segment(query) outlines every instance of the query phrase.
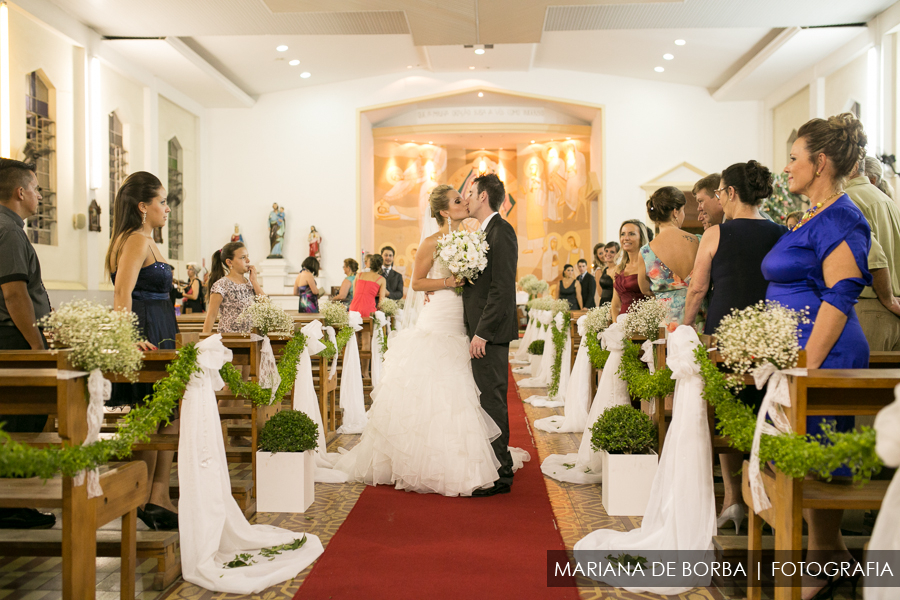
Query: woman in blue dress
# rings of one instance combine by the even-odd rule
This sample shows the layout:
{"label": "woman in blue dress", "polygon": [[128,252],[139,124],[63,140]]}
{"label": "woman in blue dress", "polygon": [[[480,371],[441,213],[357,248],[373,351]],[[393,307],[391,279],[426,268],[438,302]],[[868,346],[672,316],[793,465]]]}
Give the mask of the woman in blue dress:
{"label": "woman in blue dress", "polygon": [[[861,123],[852,114],[846,113],[827,119],[813,119],[800,128],[786,167],[790,192],[806,195],[812,205],[795,228],[779,239],[762,263],[763,274],[769,282],[766,298],[798,310],[807,309],[810,323],[800,326],[800,345],[807,350],[807,368],[868,368],[869,348],[853,308],[863,288],[873,282],[866,263],[871,237],[870,228],[864,216],[843,191],[843,184],[865,155],[866,136]],[[805,510],[803,514],[809,526],[809,549],[807,560],[852,560],[841,536],[840,527],[843,510]],[[824,597],[842,582],[804,576],[802,598]],[[853,427],[853,417],[814,417],[807,420],[807,434],[818,434],[824,421],[831,421],[838,430],[845,431]]]}
{"label": "woman in blue dress", "polygon": [[[164,259],[153,238],[153,229],[165,226],[169,211],[165,190],[157,177],[147,172],[136,172],[126,178],[116,195],[114,206],[114,225],[106,261],[107,268],[114,284],[114,305],[117,310],[127,310],[137,314],[139,330],[146,341],[140,344],[141,350],[174,349],[178,330],[174,308],[169,299],[169,291],[172,287],[172,267]],[[169,496],[170,474],[174,451],[143,451],[134,453],[135,458],[146,461],[151,482],[149,499],[143,507],[138,509],[138,516],[150,529],[169,530],[178,528],[177,514]],[[117,384],[113,383],[112,398],[107,404],[111,406],[135,406],[144,402],[146,397],[152,395],[152,383]],[[171,425],[160,425],[159,433],[178,433],[178,423],[173,414]]]}

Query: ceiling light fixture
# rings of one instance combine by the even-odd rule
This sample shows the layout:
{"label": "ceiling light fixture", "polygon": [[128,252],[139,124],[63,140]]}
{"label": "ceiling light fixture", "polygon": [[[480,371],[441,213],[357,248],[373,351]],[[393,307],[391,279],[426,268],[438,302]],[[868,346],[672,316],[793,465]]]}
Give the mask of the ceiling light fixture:
{"label": "ceiling light fixture", "polygon": [[478,95],[478,97],[483,97],[484,93],[483,95],[483,92],[479,92]]}
{"label": "ceiling light fixture", "polygon": [[682,46],[686,44],[686,41],[682,39],[676,39],[674,43],[679,46]]}
{"label": "ceiling light fixture", "polygon": [[300,77],[306,79],[304,78],[309,78],[311,75],[312,74],[308,72],[304,72],[300,74]]}
{"label": "ceiling light fixture", "polygon": [[279,52],[284,52],[288,50],[290,48],[286,45],[280,45],[276,47],[276,50]]}
{"label": "ceiling light fixture", "polygon": [[663,55],[663,58],[666,60],[672,60],[674,59],[674,55],[670,54],[671,53],[667,53]]}
{"label": "ceiling light fixture", "polygon": [[412,65],[408,65],[407,68],[407,69],[411,69],[412,67]]}
{"label": "ceiling light fixture", "polygon": [[475,68],[475,66],[469,66],[470,71],[471,70],[474,70]]}
{"label": "ceiling light fixture", "polygon": [[482,47],[474,49],[474,53],[477,55],[482,55],[485,53],[485,49]]}
{"label": "ceiling light fixture", "polygon": [[535,140],[531,140],[530,143],[533,144],[535,143]]}
{"label": "ceiling light fixture", "polygon": [[658,73],[660,73],[664,72],[665,69],[663,67],[659,66],[658,66],[653,69]]}
{"label": "ceiling light fixture", "polygon": [[296,66],[300,64],[300,61],[296,59],[289,61],[289,65],[292,66]]}

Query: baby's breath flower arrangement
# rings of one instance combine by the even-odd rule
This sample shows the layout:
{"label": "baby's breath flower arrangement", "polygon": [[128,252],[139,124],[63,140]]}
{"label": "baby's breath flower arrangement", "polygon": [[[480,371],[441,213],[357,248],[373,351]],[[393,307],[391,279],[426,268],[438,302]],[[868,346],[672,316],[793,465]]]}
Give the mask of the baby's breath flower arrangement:
{"label": "baby's breath flower arrangement", "polygon": [[37,325],[47,331],[51,348],[71,348],[71,362],[75,368],[87,371],[98,369],[106,373],[114,373],[135,381],[142,364],[142,352],[137,345],[141,339],[137,327],[137,316],[129,311],[115,311],[110,307],[86,300],[76,300],[62,305],[59,309],[38,320]]}
{"label": "baby's breath flower arrangement", "polygon": [[537,279],[537,277],[533,275],[525,275],[519,282],[520,287],[530,295],[528,297],[535,298],[546,292],[549,288],[549,285],[546,281]]}
{"label": "baby's breath flower arrangement", "polygon": [[272,334],[292,336],[294,332],[294,323],[292,318],[281,308],[272,303],[270,297],[263,295],[257,295],[254,303],[246,307],[241,314],[240,319],[249,318],[252,327],[256,329],[260,335],[266,336]]}
{"label": "baby's breath flower arrangement", "polygon": [[796,365],[800,349],[798,324],[809,323],[806,312],[796,311],[773,301],[761,302],[741,310],[734,310],[722,320],[716,331],[716,341],[725,366],[733,372],[730,378],[734,384],[739,385],[744,375],[749,373],[762,364],[768,362],[780,369],[792,368]]}
{"label": "baby's breath flower arrangement", "polygon": [[537,282],[538,280],[536,276],[532,274],[527,274],[521,278],[518,282],[519,286],[525,291],[527,292],[530,286]]}
{"label": "baby's breath flower arrangement", "polygon": [[319,306],[319,312],[322,316],[325,325],[339,329],[349,324],[349,310],[342,302],[328,301],[326,302],[321,302]]}
{"label": "baby's breath flower arrangement", "polygon": [[550,299],[548,304],[549,306],[546,310],[550,310],[554,316],[558,313],[562,312],[567,313],[571,311],[571,306],[568,300],[563,299],[561,300],[554,300]]}
{"label": "baby's breath flower arrangement", "polygon": [[607,302],[599,307],[592,308],[588,310],[584,323],[585,335],[588,336],[592,335],[596,340],[596,335],[606,329],[611,323],[611,303]]}
{"label": "baby's breath flower arrangement", "polygon": [[390,318],[396,315],[398,311],[401,308],[396,301],[386,298],[380,302],[379,301],[378,307],[385,315],[385,316]]}
{"label": "baby's breath flower arrangement", "polygon": [[625,338],[642,337],[652,340],[658,339],[658,328],[667,315],[668,310],[665,302],[655,298],[646,298],[632,303],[627,313],[623,327]]}
{"label": "baby's breath flower arrangement", "polygon": [[554,300],[551,298],[534,298],[527,303],[526,306],[529,310],[549,310],[551,307]]}

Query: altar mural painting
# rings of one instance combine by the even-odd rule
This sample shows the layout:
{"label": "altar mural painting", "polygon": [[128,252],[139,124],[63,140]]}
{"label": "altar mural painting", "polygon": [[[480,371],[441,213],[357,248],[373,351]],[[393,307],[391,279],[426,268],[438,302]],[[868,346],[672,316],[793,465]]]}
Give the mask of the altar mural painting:
{"label": "altar mural painting", "polygon": [[[433,187],[445,183],[451,185],[465,197],[475,178],[484,173],[496,173],[505,184],[507,195],[500,212],[516,231],[519,245],[518,278],[530,273],[554,285],[562,275],[562,266],[567,263],[575,264],[579,258],[591,259],[590,212],[587,199],[589,188],[589,155],[587,142],[578,140],[521,145],[515,148],[476,150],[423,144],[403,143],[376,139],[374,157],[375,188],[374,237],[377,251],[389,244],[396,250],[395,265],[408,285],[419,240],[422,220],[429,214],[428,197]],[[476,228],[475,220],[464,225]]]}

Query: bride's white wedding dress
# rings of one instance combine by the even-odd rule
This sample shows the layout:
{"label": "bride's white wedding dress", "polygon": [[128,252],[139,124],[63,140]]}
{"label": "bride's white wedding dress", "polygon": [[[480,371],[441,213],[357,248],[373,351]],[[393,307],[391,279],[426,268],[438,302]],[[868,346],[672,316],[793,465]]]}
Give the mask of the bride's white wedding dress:
{"label": "bride's white wedding dress", "polygon": [[[373,402],[368,414],[368,422],[356,447],[339,458],[333,468],[348,473],[348,481],[360,481],[371,485],[392,484],[399,489],[450,496],[469,495],[476,489],[491,486],[498,477],[499,463],[489,443],[501,434],[499,428],[482,408],[470,365],[469,342],[464,326],[462,298],[451,289],[434,292],[422,309],[414,326],[392,335],[384,361],[382,380],[372,393]],[[435,262],[428,274],[428,278],[441,279],[451,275],[447,268]]]}

